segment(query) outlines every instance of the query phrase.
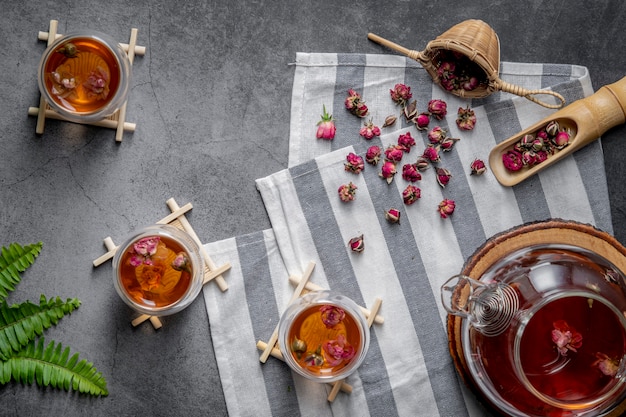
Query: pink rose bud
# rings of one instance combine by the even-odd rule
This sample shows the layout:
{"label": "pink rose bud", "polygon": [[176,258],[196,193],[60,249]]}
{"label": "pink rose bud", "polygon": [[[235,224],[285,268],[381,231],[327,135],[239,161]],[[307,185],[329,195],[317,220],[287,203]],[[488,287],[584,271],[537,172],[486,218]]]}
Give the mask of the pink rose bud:
{"label": "pink rose bud", "polygon": [[397,117],[392,115],[386,117],[383,125],[382,126],[383,128],[392,126],[393,125],[394,125],[397,119]]}
{"label": "pink rose bud", "polygon": [[446,136],[446,130],[438,126],[433,127],[428,133],[428,139],[431,144],[438,144],[442,142],[445,138]]}
{"label": "pink rose bud", "polygon": [[428,106],[428,112],[434,117],[438,120],[442,120],[446,116],[447,112],[447,105],[445,101],[438,99],[434,99],[429,101]]}
{"label": "pink rose bud", "polygon": [[442,151],[447,152],[451,151],[454,146],[456,142],[460,140],[459,138],[452,138],[448,137],[444,139],[440,142],[440,147]]}
{"label": "pink rose bud", "polygon": [[415,164],[405,164],[402,169],[402,178],[407,181],[411,182],[415,182],[421,180],[421,175],[418,170]]}
{"label": "pink rose bud", "polygon": [[369,121],[365,123],[363,127],[360,130],[359,134],[364,138],[369,140],[376,136],[380,136],[381,133],[380,128],[374,125],[371,119]]}
{"label": "pink rose bud", "polygon": [[345,184],[340,186],[338,189],[339,199],[340,197],[341,201],[346,202],[353,201],[355,197],[356,191],[358,187],[354,184],[351,181],[349,184]]}
{"label": "pink rose bud", "polygon": [[535,136],[531,134],[526,134],[520,139],[520,143],[521,147],[526,148],[531,148],[535,140]]}
{"label": "pink rose bud", "polygon": [[364,168],[364,162],[362,157],[351,152],[346,156],[346,162],[344,165],[346,171],[351,172],[355,174],[359,174]]}
{"label": "pink rose bud", "polygon": [[366,116],[369,110],[362,99],[361,95],[354,90],[349,88],[348,92],[348,96],[345,101],[344,104],[347,110],[354,115],[361,118]]}
{"label": "pink rose bud", "polygon": [[449,182],[452,176],[449,170],[445,169],[446,168],[437,167],[436,170],[436,175],[437,181],[442,188],[446,188],[445,187]]}
{"label": "pink rose bud", "polygon": [[443,218],[444,219],[453,214],[455,209],[455,203],[453,200],[449,199],[444,199],[439,203],[438,208],[439,213],[442,219]]}
{"label": "pink rose bud", "polygon": [[401,212],[397,209],[393,208],[391,208],[385,212],[385,219],[391,223],[399,223],[400,221]]}
{"label": "pink rose bud", "polygon": [[424,171],[429,168],[430,164],[430,161],[426,157],[422,155],[423,156],[418,157],[416,163],[414,164],[418,170],[419,171]]}
{"label": "pink rose bud", "polygon": [[433,146],[429,146],[425,148],[425,149],[422,156],[428,160],[428,161],[433,162],[435,163],[440,162],[440,158],[438,149]]}
{"label": "pink rose bud", "polygon": [[185,252],[181,252],[176,255],[176,256],[171,265],[174,270],[179,271],[185,271],[191,273],[190,262],[189,258]]}
{"label": "pink rose bud", "polygon": [[515,150],[511,149],[502,155],[502,160],[504,167],[510,171],[519,171],[523,167],[522,154]]}
{"label": "pink rose bud", "polygon": [[458,127],[463,130],[473,130],[475,126],[476,122],[476,117],[474,111],[468,107],[464,109],[459,106],[456,123]]}
{"label": "pink rose bud", "polygon": [[389,185],[392,182],[395,175],[397,171],[396,170],[396,166],[393,162],[389,161],[385,161],[383,165],[379,174],[380,177],[385,179]]}
{"label": "pink rose bud", "polygon": [[411,136],[410,132],[406,132],[408,133],[403,134],[398,137],[398,145],[403,151],[408,153],[412,147],[416,145],[415,139]]}
{"label": "pink rose bud", "polygon": [[477,88],[479,84],[477,77],[471,76],[473,77],[469,77],[461,82],[461,86],[464,90],[469,91],[471,91]]}
{"label": "pink rose bud", "polygon": [[559,133],[560,129],[559,123],[556,121],[550,121],[546,126],[545,130],[547,134],[550,138],[555,136]]}
{"label": "pink rose bud", "polygon": [[361,235],[360,236],[352,238],[348,243],[348,245],[352,251],[359,253],[363,252],[364,250],[364,237],[365,236]]}
{"label": "pink rose bud", "polygon": [[471,164],[470,169],[471,167],[471,175],[482,175],[487,169],[485,164],[482,160],[478,159],[475,159]]}
{"label": "pink rose bud", "polygon": [[398,105],[404,105],[408,100],[412,98],[412,94],[409,87],[404,84],[399,83],[394,86],[394,89],[390,90],[390,95],[392,100]]}
{"label": "pink rose bud", "polygon": [[557,149],[561,149],[568,145],[569,143],[570,138],[570,134],[568,132],[564,131],[559,131],[555,136],[552,140],[552,141]]}
{"label": "pink rose bud", "polygon": [[430,116],[426,113],[422,113],[417,116],[414,120],[415,125],[418,130],[426,130],[430,122]]}
{"label": "pink rose bud", "polygon": [[402,146],[398,145],[390,145],[385,151],[385,158],[390,161],[395,162],[400,162],[404,154],[404,150]]}
{"label": "pink rose bud", "polygon": [[366,153],[366,161],[370,164],[375,166],[379,162],[381,154],[381,152],[380,147],[374,145],[369,147]]}
{"label": "pink rose bud", "polygon": [[320,120],[317,124],[318,128],[317,129],[316,138],[321,139],[331,140],[334,138],[336,131],[336,127],[332,115],[329,115],[326,110],[324,104],[323,109],[323,113]]}
{"label": "pink rose bud", "polygon": [[421,196],[421,189],[411,184],[409,184],[403,191],[402,193],[403,199],[405,205],[411,205],[417,201]]}

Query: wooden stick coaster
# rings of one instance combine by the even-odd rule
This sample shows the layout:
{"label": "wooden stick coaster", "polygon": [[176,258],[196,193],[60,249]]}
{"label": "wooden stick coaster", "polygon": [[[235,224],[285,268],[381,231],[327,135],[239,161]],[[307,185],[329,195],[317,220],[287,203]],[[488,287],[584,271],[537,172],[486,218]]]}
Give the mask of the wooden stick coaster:
{"label": "wooden stick coaster", "polygon": [[[193,208],[192,204],[188,203],[181,207],[177,203],[172,197],[165,202],[172,213],[155,223],[160,224],[169,224],[182,230],[189,234],[199,247],[204,261],[204,275],[203,286],[209,282],[214,281],[223,293],[228,287],[223,274],[229,270],[232,266],[228,262],[218,267],[210,257],[185,215],[189,211]],[[96,267],[113,258],[119,247],[113,241],[111,237],[104,238],[104,244],[107,250],[105,254],[93,261],[93,266]],[[131,322],[134,327],[148,320],[151,322],[155,329],[163,327],[158,317],[144,314],[135,319]]]}
{"label": "wooden stick coaster", "polygon": [[[126,115],[127,99],[120,108],[112,115],[102,120],[94,122],[82,123],[89,125],[103,127],[112,129],[116,129],[116,141],[121,143],[124,131],[134,132],[136,127],[135,123],[130,123],[126,122]],[[51,108],[45,99],[41,95],[40,100],[39,107],[29,107],[28,112],[28,116],[37,116],[36,134],[43,134],[45,122],[45,118],[67,121],[69,121]],[[120,45],[127,54],[132,67],[135,55],[145,55],[146,47],[136,45],[137,39],[138,29],[132,27],[129,44],[120,43]],[[63,35],[57,33],[58,24],[58,20],[50,20],[49,32],[38,32],[38,40],[47,41],[47,47]]]}
{"label": "wooden stick coaster", "polygon": [[[289,281],[296,286],[289,304],[293,303],[297,298],[310,291],[318,291],[323,289],[309,281],[315,262],[310,262],[302,277],[290,276]],[[278,325],[271,336],[269,342],[257,341],[257,349],[263,352],[259,359],[264,364],[270,355],[282,361],[285,360],[280,349],[276,347],[278,336]],[[367,319],[367,324],[370,328],[374,323],[383,324],[384,318],[377,314],[383,301],[379,298],[376,298],[371,310],[361,307],[360,308]],[[344,379],[328,384],[332,387],[327,399],[329,402],[333,402],[340,390],[348,394],[352,392],[352,386],[346,383]]]}

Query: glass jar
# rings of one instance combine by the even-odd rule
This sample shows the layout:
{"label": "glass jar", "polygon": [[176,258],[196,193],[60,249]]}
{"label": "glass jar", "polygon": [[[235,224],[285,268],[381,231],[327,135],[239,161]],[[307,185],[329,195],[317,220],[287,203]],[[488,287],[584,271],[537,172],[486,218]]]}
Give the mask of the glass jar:
{"label": "glass jar", "polygon": [[101,120],[115,113],[124,103],[128,94],[131,76],[131,64],[127,54],[117,42],[105,34],[89,30],[83,30],[69,33],[55,40],[44,52],[39,64],[38,73],[38,83],[40,92],[51,108],[68,120],[79,123],[87,123]]}
{"label": "glass jar", "polygon": [[295,300],[285,311],[279,321],[278,341],[283,357],[292,370],[309,379],[318,382],[332,382],[346,378],[360,366],[366,356],[369,345],[369,328],[365,317],[357,304],[347,297],[328,291],[312,291]]}
{"label": "glass jar", "polygon": [[162,316],[177,313],[190,305],[199,294],[203,284],[204,272],[204,262],[198,245],[189,234],[171,225],[154,225],[143,228],[131,236],[118,248],[113,259],[113,284],[118,294],[125,303],[138,312],[154,316]]}

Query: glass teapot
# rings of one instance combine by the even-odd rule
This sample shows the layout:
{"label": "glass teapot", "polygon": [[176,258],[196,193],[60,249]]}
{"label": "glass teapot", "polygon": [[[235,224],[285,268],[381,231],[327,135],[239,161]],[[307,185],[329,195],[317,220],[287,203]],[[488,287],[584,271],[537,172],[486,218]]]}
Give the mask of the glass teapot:
{"label": "glass teapot", "polygon": [[441,288],[443,306],[450,314],[463,317],[460,333],[463,361],[475,386],[490,404],[502,413],[512,416],[589,416],[606,415],[626,399],[626,281],[622,272],[606,259],[586,249],[564,244],[542,244],[524,248],[505,256],[486,270],[478,280],[462,275],[453,276]]}

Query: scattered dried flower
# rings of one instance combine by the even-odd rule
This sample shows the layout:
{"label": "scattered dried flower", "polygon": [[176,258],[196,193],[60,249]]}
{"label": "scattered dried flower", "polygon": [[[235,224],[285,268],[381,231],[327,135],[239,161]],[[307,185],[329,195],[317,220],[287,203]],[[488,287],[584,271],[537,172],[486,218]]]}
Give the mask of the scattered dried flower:
{"label": "scattered dried flower", "polygon": [[391,115],[386,117],[383,125],[382,126],[383,128],[392,126],[393,125],[394,125],[397,119],[397,117],[393,115]]}
{"label": "scattered dried flower", "polygon": [[396,162],[400,162],[404,154],[404,147],[400,145],[390,145],[389,147],[385,149],[385,158],[389,161]]}
{"label": "scattered dried flower", "polygon": [[427,160],[430,162],[436,163],[440,162],[440,160],[439,151],[437,147],[433,146],[429,146],[425,148],[425,149],[422,156]]}
{"label": "scattered dried flower", "polygon": [[402,178],[407,181],[411,182],[415,182],[421,180],[422,178],[421,174],[420,173],[415,164],[404,164],[402,170]]}
{"label": "scattered dried flower", "polygon": [[356,174],[359,174],[364,168],[364,162],[362,157],[352,152],[350,152],[346,157],[346,162],[344,165],[346,171]]}
{"label": "scattered dried flower", "polygon": [[470,107],[463,108],[459,107],[457,115],[456,123],[459,128],[463,130],[473,130],[475,126],[476,122],[476,118],[475,113]]}
{"label": "scattered dried flower", "polygon": [[381,154],[381,150],[379,146],[373,145],[368,148],[366,154],[366,161],[370,164],[375,166],[379,162]]}
{"label": "scattered dried flower", "polygon": [[348,96],[344,103],[347,110],[352,114],[358,117],[365,117],[368,113],[368,108],[362,98],[360,94],[353,89],[348,89]]}
{"label": "scattered dried flower", "polygon": [[418,116],[413,119],[415,125],[418,130],[426,130],[430,122],[430,117],[428,113],[420,113]]}
{"label": "scattered dried flower", "polygon": [[389,185],[392,182],[394,177],[397,172],[395,163],[386,160],[382,166],[381,171],[379,174],[380,177],[385,179]]}
{"label": "scattered dried flower", "polygon": [[401,212],[397,209],[393,208],[389,208],[385,213],[385,219],[391,223],[399,223],[400,221]]}
{"label": "scattered dried flower", "polygon": [[372,119],[370,119],[370,120],[366,122],[362,128],[360,129],[359,134],[364,138],[369,140],[376,136],[380,136],[381,132],[380,128],[379,127],[374,125]]}
{"label": "scattered dried flower", "polygon": [[476,159],[471,163],[470,167],[471,171],[470,175],[481,175],[486,172],[487,169],[485,164],[481,159]]}
{"label": "scattered dried flower", "polygon": [[441,143],[446,137],[446,130],[439,126],[435,126],[428,132],[427,136],[430,143],[435,145]]}
{"label": "scattered dried flower", "polygon": [[404,106],[403,113],[407,121],[407,122],[411,122],[417,115],[418,113],[417,106],[417,102],[414,100]]}
{"label": "scattered dried flower", "polygon": [[453,214],[455,209],[455,204],[454,200],[448,199],[444,199],[439,203],[438,207],[438,211],[442,219],[443,218],[444,219]]}
{"label": "scattered dried flower", "polygon": [[441,142],[439,146],[442,151],[447,152],[451,151],[456,143],[461,139],[457,138],[445,137]]}
{"label": "scattered dried flower", "polygon": [[348,243],[348,245],[353,252],[355,252],[360,253],[364,251],[364,237],[365,236],[361,235],[360,236],[352,238]]}
{"label": "scattered dried flower", "polygon": [[429,168],[430,164],[430,160],[423,155],[418,157],[416,163],[414,164],[418,170],[419,171],[424,171]]}
{"label": "scattered dried flower", "polygon": [[406,132],[408,133],[402,134],[398,137],[398,147],[400,147],[404,152],[408,153],[412,147],[416,145],[415,139],[411,136],[410,132]]}
{"label": "scattered dried flower", "polygon": [[321,119],[317,124],[318,128],[317,129],[316,137],[319,139],[323,139],[330,140],[334,139],[336,131],[336,127],[332,115],[328,114],[325,108],[325,105],[323,105],[323,114],[321,115]]}
{"label": "scattered dried flower", "polygon": [[338,190],[339,198],[344,202],[354,201],[355,197],[356,191],[358,187],[354,184],[351,182],[347,183],[349,184],[344,184],[339,187]]}
{"label": "scattered dried flower", "polygon": [[505,168],[511,171],[516,171],[520,170],[523,166],[522,155],[521,153],[513,149],[506,151],[502,156],[502,160]]}
{"label": "scattered dried flower", "polygon": [[439,185],[443,188],[448,184],[452,176],[449,170],[445,169],[446,168],[437,167],[436,170],[436,178]]}
{"label": "scattered dried flower", "polygon": [[428,112],[434,117],[438,120],[442,120],[446,116],[447,112],[447,106],[446,102],[440,99],[434,99],[429,101],[428,106]]}
{"label": "scattered dried flower", "polygon": [[404,84],[399,83],[394,86],[394,89],[391,89],[390,92],[391,99],[398,105],[404,106],[408,101],[408,100],[412,98],[412,94],[410,90],[410,87]]}
{"label": "scattered dried flower", "polygon": [[402,193],[403,199],[405,205],[411,205],[417,201],[421,196],[421,189],[411,184],[409,184],[403,191]]}
{"label": "scattered dried flower", "polygon": [[582,345],[582,335],[568,324],[565,320],[558,320],[552,323],[554,328],[551,333],[553,343],[555,344],[558,351],[562,356],[566,356],[569,350],[576,352]]}

